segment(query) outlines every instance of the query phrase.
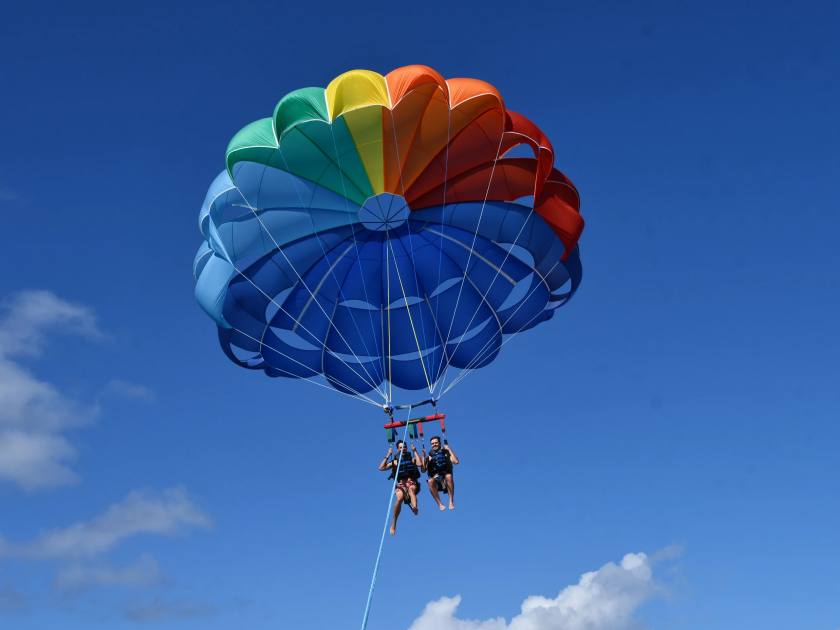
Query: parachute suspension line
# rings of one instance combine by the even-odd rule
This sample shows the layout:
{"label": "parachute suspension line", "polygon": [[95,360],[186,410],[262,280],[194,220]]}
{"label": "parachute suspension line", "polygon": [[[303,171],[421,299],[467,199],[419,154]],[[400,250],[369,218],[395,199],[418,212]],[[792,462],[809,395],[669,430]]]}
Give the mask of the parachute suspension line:
{"label": "parachute suspension line", "polygon": [[[380,305],[379,313],[380,327],[380,340],[381,350],[380,355],[382,371],[383,375],[386,377],[384,387],[388,387],[390,376],[386,359],[385,328],[385,322],[386,316],[384,307]],[[385,406],[390,407],[391,403],[387,401],[387,396]],[[381,295],[381,286],[380,288],[380,297]],[[380,285],[381,283],[381,276],[380,278]]]}
{"label": "parachute suspension line", "polygon": [[[392,366],[391,343],[391,312],[390,271],[390,259],[386,252],[386,293],[387,311],[386,315],[387,319],[387,350],[388,390],[387,405],[390,406],[393,402],[392,394],[393,394]],[[389,238],[389,229],[386,229],[386,242]]]}
{"label": "parachute suspension line", "polygon": [[[229,261],[231,265],[239,275],[246,279],[248,282],[281,311],[288,316],[293,319],[289,312],[271,296],[267,293],[246,274],[235,265]],[[347,366],[354,374],[367,383],[364,377],[349,364],[340,357],[336,356],[339,360]],[[311,371],[311,368],[276,349],[271,348],[275,352],[294,361]],[[314,335],[303,324],[299,324],[301,328],[314,339],[316,339]],[[257,340],[242,331],[236,331],[270,348],[271,347],[261,341]],[[372,387],[385,399],[384,393],[375,385]],[[354,389],[343,383],[342,384],[349,389]],[[322,344],[322,348],[326,349],[325,344]]]}
{"label": "parachute suspension line", "polygon": [[[504,326],[515,316],[530,297],[539,287],[539,283],[534,286],[505,320],[501,325]],[[521,327],[519,331],[509,333],[507,339],[503,341],[502,346],[510,339],[520,334],[538,317],[545,311],[541,311],[533,316]],[[532,268],[534,272],[540,279],[542,284],[548,288],[548,283],[546,278],[560,263],[559,259],[548,270],[545,275],[541,274],[535,269]],[[479,351],[477,355],[473,358],[465,369],[471,369],[473,365],[481,360],[481,356],[487,348],[487,342],[486,342]]]}
{"label": "parachute suspension line", "polygon": [[[444,344],[448,344],[457,313],[460,300],[466,280],[477,238],[479,229],[482,221],[485,208],[490,192],[504,138],[504,130],[501,131],[499,145],[494,160],[478,219],[473,235],[472,243],[469,249],[468,258],[464,268],[464,274],[460,284],[455,306],[452,313],[452,318]],[[445,378],[450,364],[447,364],[438,382],[442,389],[445,382]]]}
{"label": "parachute suspension line", "polygon": [[[505,264],[509,258],[520,237],[528,224],[535,211],[533,202],[531,207],[510,247],[506,252],[502,262],[497,266],[496,271],[492,279],[482,297],[482,301],[486,298],[502,271]],[[447,392],[456,384],[461,382],[467,370],[469,370],[482,359],[489,342],[485,342],[482,348],[464,369],[453,381],[451,386],[446,388]],[[535,286],[505,321],[503,327],[516,314],[525,302],[533,293],[537,287]],[[534,273],[539,276],[543,284],[548,288],[548,283],[545,277],[552,272],[559,262],[553,265],[545,275],[540,274],[538,270],[532,266],[531,268]],[[467,326],[468,330],[479,311],[478,308]],[[525,328],[540,314],[538,313],[525,324]],[[453,352],[457,350],[461,342],[460,339]],[[499,348],[503,347],[507,340],[503,340]],[[518,334],[518,332],[512,335],[509,339]]]}
{"label": "parachute suspension line", "polygon": [[[433,323],[435,327],[435,333],[441,345],[441,350],[445,360],[448,361],[448,355],[446,350],[446,346],[443,342],[443,333],[430,303],[427,290],[419,276],[416,273],[416,265],[415,267],[415,277],[418,283],[418,290],[422,291],[423,300],[430,312]],[[430,394],[432,394],[436,381],[431,383],[433,376],[427,374],[427,381],[430,382]],[[428,365],[430,369],[434,367],[439,371],[441,367],[440,361],[437,366]],[[418,234],[418,239],[426,240],[421,231]],[[400,245],[405,252],[405,246],[400,242]]]}
{"label": "parachute suspension line", "polygon": [[418,352],[418,357],[420,360],[426,382],[430,395],[432,392],[432,386],[426,369],[425,360],[422,354],[422,350],[414,323],[401,275],[394,251],[390,239],[388,241],[388,247],[394,260],[394,265],[397,276],[405,304],[411,329],[414,337]]}
{"label": "parachute suspension line", "polygon": [[[486,300],[486,296],[482,295],[480,291],[471,278],[467,277],[466,280],[474,290],[476,294],[480,296],[481,300],[477,309],[480,309],[480,305],[483,301],[487,306],[494,318],[501,334],[504,324],[499,320],[498,315],[490,303]],[[452,264],[457,266],[457,263],[449,254],[445,254],[446,258],[452,262]],[[434,230],[428,230],[428,231],[449,239],[451,238]],[[471,366],[475,360],[475,356],[469,363]],[[460,244],[462,244],[456,239],[450,239]],[[435,400],[439,400],[440,396],[433,398]],[[462,246],[466,249],[466,244]],[[485,348],[488,342],[485,342]],[[458,346],[457,344],[455,349],[456,351]],[[451,354],[454,355],[454,349]]]}
{"label": "parachute suspension line", "polygon": [[[398,451],[397,469],[396,469],[387,507],[385,514],[385,519],[373,571],[361,626],[361,630],[366,630],[368,621],[379,568],[380,566],[383,549],[392,507],[394,499],[399,469],[404,451],[408,449],[404,447],[402,451]],[[407,435],[410,423],[406,422],[402,440],[405,445]],[[407,420],[411,418],[412,409],[412,405],[408,405],[408,411]]]}
{"label": "parachute suspension line", "polygon": [[[381,409],[382,405],[365,395],[358,392],[349,386],[345,385],[354,394],[348,394],[332,387],[323,384],[309,378],[300,378],[296,375],[286,370],[278,368],[270,368],[288,375],[323,388],[338,394],[346,396],[355,400],[360,400]],[[234,327],[233,330],[259,344],[300,365],[308,370],[312,369],[299,361],[266,343],[262,340],[254,337],[246,332]]]}
{"label": "parachute suspension line", "polygon": [[[420,360],[424,375],[430,394],[433,388],[426,365],[426,359],[423,355],[422,350],[414,323],[401,275],[391,240],[389,239],[388,243],[393,257],[397,273],[413,334],[418,351],[418,359]],[[397,138],[393,110],[389,110],[392,121],[392,133],[402,195],[404,199],[406,192],[403,176],[399,146]],[[410,241],[407,248],[403,246],[400,239],[400,244],[403,250],[408,250],[413,272],[419,289],[419,281],[413,248]],[[425,328],[422,307],[419,311],[421,328],[423,335],[424,346],[428,346],[425,334]],[[405,223],[410,240],[412,236],[409,217]],[[434,322],[434,312],[431,313]]]}
{"label": "parachute suspension line", "polygon": [[[308,286],[292,262],[264,223],[256,210],[241,190],[236,186],[237,191],[252,212],[262,228],[294,272],[301,286],[305,288],[315,303],[326,318],[331,319],[312,291]],[[364,363],[358,357],[339,329],[334,328],[341,339],[351,352],[358,363],[366,373],[370,381],[363,378],[346,362],[336,355],[335,356],[344,363],[368,384],[382,394],[377,385],[376,381],[370,374],[365,367]],[[322,347],[326,350],[325,342]],[[315,337],[309,333],[313,338]]]}
{"label": "parachute suspension line", "polygon": [[[496,266],[496,270],[487,288],[481,296],[481,301],[469,321],[465,329],[468,330],[480,311],[480,304],[485,302],[495,282],[501,274],[504,266],[511,254],[512,249],[517,243],[519,238],[524,230],[534,211],[533,204],[530,210],[518,232],[512,244],[512,246],[505,254],[505,256],[500,264]],[[458,375],[454,378],[452,382],[458,381],[464,371],[472,368],[468,366],[477,364],[476,359],[484,354],[489,341],[484,344],[481,350]],[[452,353],[455,353],[463,340],[462,337],[457,343]],[[524,303],[524,299],[514,312],[515,314]],[[536,269],[532,267],[535,274],[539,275]],[[534,290],[532,290],[526,297],[530,297]],[[506,324],[510,317],[504,323]]]}
{"label": "parachute suspension line", "polygon": [[[237,186],[237,191],[252,212],[262,228],[294,272],[299,282],[309,293],[310,301],[314,301],[328,321],[333,322],[331,318],[317,299],[315,293],[310,289],[293,263],[283,250],[248,199]],[[384,394],[378,387],[376,381],[368,371],[363,363],[356,354],[339,329],[334,328],[367,376],[367,379],[360,374],[348,363],[333,353],[333,355],[349,368],[367,384],[385,398]],[[248,278],[250,282],[276,305],[280,306]],[[321,346],[324,351],[328,351],[326,343],[322,341]],[[313,339],[317,339],[311,332],[307,331]],[[293,319],[291,315],[284,309],[284,313]]]}
{"label": "parachute suspension line", "polygon": [[[505,253],[503,260],[497,267],[493,277],[482,297],[483,302],[501,273],[505,265],[524,230],[528,225],[535,211],[534,203],[532,202],[531,207],[510,247]],[[474,365],[483,360],[489,341],[487,341],[476,355],[453,380],[440,395],[441,397],[464,379]],[[520,309],[537,288],[536,285],[502,324],[506,325],[510,320]],[[540,274],[536,267],[531,267],[532,271],[539,276],[543,284],[547,285],[546,276],[552,272],[559,262],[553,265],[545,275]],[[502,341],[499,350],[511,339],[520,333],[515,332]],[[542,313],[538,313],[527,322],[523,328],[527,328],[527,326]],[[478,312],[478,308],[471,318],[467,330],[471,325]],[[453,353],[457,350],[462,340],[459,340]]]}
{"label": "parachute suspension line", "polygon": [[[310,211],[308,215],[314,231],[317,240],[325,258],[327,257],[327,251],[320,236],[321,231],[317,227]],[[373,356],[362,333],[356,318],[351,316],[350,318],[362,342],[366,356]],[[311,201],[307,204],[304,200],[299,188],[299,182],[295,181],[293,186],[300,202],[302,207],[311,210],[312,206]],[[343,282],[340,283],[334,272],[334,265],[331,265],[329,271],[338,287],[339,295],[342,299],[346,299],[343,293]],[[355,224],[351,223],[350,225],[353,237],[353,247],[355,247],[357,260],[360,260],[358,244],[356,239]],[[279,148],[278,152],[285,166],[286,172],[291,173],[290,169],[282,148]],[[342,187],[345,193],[344,198],[345,207],[349,217],[350,212],[346,195],[343,176],[341,177]],[[368,311],[372,331],[375,333],[372,317]],[[352,271],[352,267],[345,276],[344,283]],[[343,174],[339,160],[337,164],[339,171]],[[366,289],[365,292],[366,301],[370,303]],[[360,271],[362,277],[364,289],[364,274]],[[384,392],[380,391],[377,386],[377,389],[384,398]],[[330,321],[330,327],[333,328],[332,319]],[[338,159],[338,152],[336,146],[336,155]],[[333,142],[335,146],[335,140],[333,136]],[[369,372],[365,370],[368,375],[370,376]]]}
{"label": "parachute suspension line", "polygon": [[[472,368],[483,359],[488,349],[488,342],[485,343],[466,367],[462,371],[441,394],[441,397],[463,381],[467,375],[471,373]],[[499,350],[511,340],[529,327],[532,322],[545,312],[541,311],[534,315],[523,325],[519,331],[509,334],[502,342],[499,347]],[[529,297],[536,291],[539,285],[535,285],[531,290],[502,324],[503,327],[511,320],[526,302]],[[550,274],[560,263],[558,260],[546,273],[546,275]],[[547,284],[545,277],[537,272],[544,284]]]}
{"label": "parachute suspension line", "polygon": [[[460,383],[471,373],[472,367],[482,360],[489,342],[485,342],[481,349],[471,361],[453,381],[443,390],[438,398],[439,399]],[[529,319],[522,327],[522,330],[510,334],[504,339],[500,345],[500,349],[512,339],[517,336],[533,322],[538,317],[545,311],[541,311]],[[506,325],[525,303],[530,296],[535,292],[539,285],[536,285],[502,324],[502,326]],[[547,284],[544,277],[551,273],[560,263],[558,260],[546,273],[545,276],[537,272],[543,282]]]}
{"label": "parachute suspension line", "polygon": [[[451,137],[451,109],[449,103],[449,98],[447,95],[447,139],[445,151],[445,168],[443,190],[443,198],[441,208],[440,224],[442,227],[446,208],[446,202],[448,179],[448,166],[449,148]],[[442,341],[442,351],[441,364],[437,365],[436,375],[441,373],[449,363],[449,355],[447,352],[447,340],[440,334],[440,330],[437,331]],[[443,256],[443,248],[439,247],[439,258],[438,262],[436,288],[441,285],[441,275]],[[439,305],[440,293],[435,296],[435,308],[433,312],[436,312]],[[440,380],[436,379],[435,388]]]}
{"label": "parachute suspension line", "polygon": [[[349,211],[349,206],[344,174],[340,161],[340,156],[334,132],[334,128],[331,123],[329,126],[336,159],[336,164],[339,171],[345,208]],[[363,290],[367,304],[374,304],[370,299],[365,278],[365,274],[362,270],[361,257],[356,236],[356,224],[354,221],[351,225],[353,239],[356,250],[356,255],[359,262],[359,273],[361,277]],[[372,311],[368,309],[368,317],[371,324],[372,339],[376,339],[376,328],[373,320]],[[365,342],[365,349],[369,356],[374,356],[369,350]],[[362,337],[361,333],[357,326],[357,330]],[[281,149],[281,156],[283,155]]]}

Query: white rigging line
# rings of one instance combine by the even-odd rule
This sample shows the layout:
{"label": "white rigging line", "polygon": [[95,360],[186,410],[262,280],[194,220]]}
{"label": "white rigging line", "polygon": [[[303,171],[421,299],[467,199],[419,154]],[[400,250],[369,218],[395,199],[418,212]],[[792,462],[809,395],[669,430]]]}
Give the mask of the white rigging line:
{"label": "white rigging line", "polygon": [[[458,307],[468,271],[479,230],[495,172],[504,138],[504,128],[502,128],[499,144],[496,153],[482,204],[480,211],[478,222],[473,233],[473,241],[468,256],[468,260],[464,267],[464,274],[460,284],[455,306],[452,313],[452,317],[446,339],[444,344],[448,344],[457,313]],[[441,385],[444,382],[449,366],[448,362],[444,369],[443,373],[438,381]]]}
{"label": "white rigging line", "polygon": [[[429,300],[428,293],[421,279],[416,273],[416,266],[415,269],[415,275],[418,285],[418,290],[423,293],[422,299],[429,311],[430,309],[432,321],[435,327],[436,341],[440,343],[441,349],[445,359],[448,360],[448,356],[446,353],[446,347],[443,343],[443,334]],[[420,231],[417,235],[417,239],[430,242]],[[401,248],[406,252],[406,248],[402,242],[398,241]],[[435,383],[431,383],[432,390],[429,391],[431,395],[434,388]],[[431,382],[432,377],[427,375],[427,382]],[[437,368],[440,369],[440,362],[438,362]]]}
{"label": "white rigging line", "polygon": [[[528,300],[539,288],[541,284],[548,289],[548,284],[546,278],[560,263],[559,259],[544,275],[533,268],[534,274],[540,278],[540,282],[535,283],[526,296],[521,300],[517,306],[501,324],[503,328],[521,309],[526,304]],[[545,309],[542,309],[528,320],[519,330],[512,333],[508,333],[507,339],[500,345],[500,349],[508,340],[522,333],[534,319],[545,313]],[[488,349],[488,342],[485,343],[473,359],[465,366],[464,370],[470,370],[478,363],[484,359],[483,355]],[[459,374],[456,380],[460,381],[461,374]]]}
{"label": "white rigging line", "polygon": [[[254,282],[251,278],[230,261],[231,265],[238,274],[244,278],[258,291],[280,310],[291,319],[294,319],[290,313],[279,303]],[[335,353],[331,353],[343,363],[361,379],[365,380],[363,376],[354,370],[352,366]],[[301,323],[300,326],[310,337],[317,340],[317,337]],[[373,386],[381,396],[382,393],[376,386]],[[326,346],[322,344],[322,349],[326,351]],[[266,328],[271,327],[266,322]],[[304,367],[311,370],[309,366]]]}
{"label": "white rigging line", "polygon": [[[507,251],[500,265],[497,266],[480,254],[476,252],[476,256],[483,260],[490,266],[497,269],[491,281],[482,295],[482,300],[485,300],[493,286],[497,278],[501,275],[509,282],[515,286],[516,282],[510,275],[503,271],[504,265],[510,256],[512,251],[534,211],[533,204],[530,210],[518,232],[511,246]],[[477,307],[465,328],[468,331],[480,309]],[[458,342],[452,353],[454,355],[463,340],[463,336]],[[466,246],[456,239],[451,239],[464,247]],[[539,274],[533,266],[532,269],[538,276]],[[453,380],[453,382],[458,379],[459,373]]]}
{"label": "white rigging line", "polygon": [[[362,343],[367,356],[373,356],[361,331],[355,317],[350,317]],[[343,197],[348,216],[350,215],[344,180],[344,176],[339,160],[336,164],[342,184],[342,189],[344,193]],[[323,253],[325,258],[327,258],[327,251],[320,236],[320,231],[316,226],[311,214],[309,213],[310,222],[314,228],[316,238]],[[330,268],[330,273],[338,288],[338,294],[340,297],[343,293],[343,283],[339,283],[338,279],[334,272],[334,268],[339,263],[337,259]],[[294,187],[302,208],[306,208],[311,209],[311,201],[307,204],[304,200],[298,188],[299,182],[294,181]],[[355,223],[350,223],[353,239],[353,245],[350,247],[355,247],[357,260],[360,260],[358,245],[355,232]],[[278,151],[285,166],[285,171],[289,174],[297,178],[292,172],[285,157],[283,150],[278,147]],[[301,320],[304,313],[308,308],[315,296],[311,296],[300,316]],[[326,279],[326,274],[319,284],[314,293],[317,294]],[[365,372],[372,381],[376,380],[363,365]],[[379,389],[378,383],[375,389],[384,397],[384,391]],[[369,314],[372,329],[375,336],[375,329],[373,328],[372,315]],[[364,285],[364,274],[360,268],[360,273]],[[350,250],[349,246],[341,257],[343,257]],[[365,296],[369,303],[369,299],[365,288]],[[330,319],[330,327],[333,328],[332,319]],[[350,273],[349,271],[345,278],[345,282]],[[336,146],[334,136],[333,143]],[[336,147],[336,158],[338,152]]]}
{"label": "white rigging line", "polygon": [[[457,385],[461,383],[466,377],[474,371],[472,367],[485,357],[481,356],[487,351],[489,342],[488,340],[482,347],[470,363],[462,369],[461,373],[442,391],[440,397],[442,397]],[[499,351],[507,343],[512,339],[522,333],[534,320],[545,312],[544,308],[538,312],[525,323],[519,331],[509,334],[502,342],[499,347]],[[529,293],[520,303],[517,307],[502,323],[502,327],[508,323],[527,301],[527,300],[539,287],[540,283],[536,283]],[[543,284],[546,284],[545,277],[549,275],[560,263],[559,259],[546,273],[545,276],[535,271],[540,278]]]}
{"label": "white rigging line", "polygon": [[[528,222],[535,211],[533,203],[515,238],[510,249],[508,249],[502,262],[498,269],[501,270],[513,250]],[[473,359],[463,370],[462,373],[456,376],[449,387],[446,387],[445,391],[450,391],[455,385],[460,383],[465,377],[466,371],[472,369],[471,366],[476,364],[481,355],[485,352],[487,343]],[[550,292],[550,288],[546,279],[549,274],[561,263],[559,259],[544,275],[539,272],[535,266],[530,266],[533,271]],[[538,285],[534,287],[505,321],[503,325],[507,323],[519,310],[538,287]],[[488,286],[485,296],[488,294],[498,275],[498,271]],[[509,340],[522,332],[522,330],[511,335],[500,345],[500,349]],[[523,328],[530,324],[540,313],[529,320]],[[470,321],[470,325],[475,317],[475,313]]]}
{"label": "white rigging line", "polygon": [[[511,247],[507,250],[503,259],[498,267],[485,259],[488,265],[496,269],[496,273],[488,285],[483,297],[487,296],[496,280],[500,274],[513,285],[516,282],[507,274],[503,270],[505,264],[510,256],[520,237],[535,211],[534,203],[532,203],[528,213],[518,231],[516,236],[511,244]],[[557,265],[556,263],[544,276],[539,273],[535,266],[529,265],[533,272],[540,276],[544,284],[549,288],[545,278]],[[476,311],[467,326],[467,329],[471,325],[478,311]],[[450,239],[464,246],[464,245],[455,239]],[[516,257],[515,258],[526,264]],[[458,346],[456,344],[456,351]],[[480,254],[475,255],[480,256]]]}
{"label": "white rigging line", "polygon": [[[381,409],[383,406],[365,395],[346,385],[344,385],[347,389],[355,393],[349,394],[342,391],[309,378],[302,378],[292,372],[271,366],[271,369],[284,373],[299,380],[305,381],[341,395],[366,402],[376,407]],[[266,343],[262,339],[258,339],[247,333],[233,326],[232,330],[271,350],[300,365],[309,371],[314,371],[312,368]]]}
{"label": "white rigging line", "polygon": [[[418,357],[420,361],[430,394],[432,394],[433,388],[426,365],[426,359],[423,354],[411,314],[411,309],[407,302],[407,298],[394,251],[389,237],[388,243],[394,260],[407,309],[412,330],[418,350]],[[403,176],[401,159],[393,111],[389,109],[392,125],[392,133],[402,195],[403,203],[407,203],[405,199],[406,190]],[[405,222],[409,237],[409,247],[403,248],[408,250],[415,279],[419,286],[419,281],[413,248],[411,244],[410,210]],[[421,328],[423,335],[424,346],[428,346],[425,334],[425,325],[423,319],[423,309],[419,309]],[[430,313],[436,328],[438,328],[434,313],[430,308]]]}
{"label": "white rigging line", "polygon": [[[350,215],[349,211],[344,174],[340,164],[337,147],[331,125],[329,125],[331,133],[333,136],[333,144],[335,148],[337,162],[333,162],[325,152],[318,147],[314,142],[310,140],[311,143],[318,148],[325,157],[331,162],[336,165],[341,183],[342,183],[343,197],[348,216]],[[315,233],[316,238],[323,253],[325,258],[327,257],[327,253],[320,235],[320,231],[317,227],[311,213],[308,213],[309,218]],[[355,317],[351,316],[351,319],[364,347],[367,356],[372,356],[372,354],[366,343],[365,338],[358,326]],[[311,200],[308,204],[304,201],[302,196],[298,187],[298,183],[295,179],[293,188],[294,188],[300,202],[302,208],[311,209],[312,205]],[[292,172],[286,159],[283,149],[281,148],[278,139],[278,147],[277,149],[284,164],[286,172],[296,178],[298,177]],[[335,263],[330,269],[330,272],[338,288],[338,295],[342,295],[343,284],[338,282],[338,280],[334,272]],[[357,257],[357,260],[359,257],[359,251],[355,233],[355,226],[352,222],[350,225]],[[377,381],[370,373],[362,362],[356,356],[356,358],[360,365],[372,382]],[[384,393],[377,384],[375,388],[384,399]],[[309,298],[306,308],[308,309],[308,307],[314,297],[314,295]],[[330,328],[335,328],[331,317],[329,321]],[[315,292],[316,294],[323,283],[324,278]],[[309,140],[309,137],[300,131],[301,135],[302,135]],[[340,331],[336,327],[336,332],[341,335]],[[355,356],[355,352],[351,349],[351,353]],[[364,276],[362,273],[362,279],[364,284]],[[349,346],[345,339],[345,344]],[[373,318],[369,315],[371,318],[371,323]],[[326,348],[326,344],[324,344],[325,350]],[[301,312],[301,319],[303,315]]]}
{"label": "white rigging line", "polygon": [[[445,168],[443,188],[443,202],[441,206],[441,211],[440,224],[442,225],[445,212],[446,212],[446,200],[448,181],[448,165],[449,149],[451,138],[451,109],[447,88],[447,140],[445,148]],[[443,343],[442,363],[437,366],[436,374],[440,374],[436,381],[433,389],[436,388],[441,379],[445,374],[445,368],[449,363],[449,355],[446,349],[448,344],[443,338],[436,320],[436,327]],[[439,258],[438,263],[436,289],[441,285],[440,279],[442,266],[443,251],[442,247],[439,247]],[[435,308],[433,312],[437,312],[441,293],[438,293],[435,297]],[[434,398],[434,392],[431,397]],[[442,367],[444,371],[442,374]]]}
{"label": "white rigging line", "polygon": [[[499,334],[503,334],[502,329],[504,324],[500,321],[497,313],[492,304],[482,295],[479,289],[471,278],[467,277],[466,280],[470,285],[476,294],[480,298],[476,309],[476,313],[481,310],[481,305],[484,304],[496,322]],[[460,333],[460,336],[459,344],[456,344],[456,350],[463,338],[469,331],[469,326]],[[458,266],[457,262],[448,254],[445,254],[446,258],[456,267]],[[449,360],[456,354],[454,349],[447,358]],[[491,340],[482,345],[482,352],[487,343],[493,340]],[[475,356],[469,363],[472,364],[475,360]],[[466,368],[458,368],[462,370]]]}
{"label": "white rigging line", "polygon": [[[314,297],[314,295],[293,264],[262,220],[256,210],[237,185],[236,189],[270,239],[289,265],[297,277],[300,283],[307,291],[310,295]],[[364,364],[356,354],[339,329],[335,328],[336,332],[351,352],[359,365],[366,373],[371,380],[368,384],[381,393],[375,381],[367,371]],[[325,317],[330,321],[329,316],[316,298],[315,302]],[[336,355],[346,366],[351,367],[348,363]],[[326,349],[325,343],[324,348]]]}
{"label": "white rigging line", "polygon": [[[339,151],[332,123],[329,126],[336,158],[336,162],[340,177],[345,208],[348,208],[348,200],[344,174],[341,164]],[[355,229],[356,225],[351,223],[352,234],[356,251],[356,255],[359,262],[359,271],[362,281],[363,290],[367,304],[373,304],[368,293],[364,270],[363,272],[362,268],[361,257],[357,242]],[[371,325],[371,339],[376,339],[376,328],[373,320],[372,311],[368,309],[368,314]],[[369,356],[373,356],[365,343],[365,349]],[[360,337],[363,337],[360,330],[359,332]]]}
{"label": "white rigging line", "polygon": [[[391,304],[390,289],[390,258],[385,250],[386,268],[386,277],[387,325],[388,336],[387,345],[388,377],[388,395],[387,402],[389,406],[393,401],[392,359],[391,350]],[[386,240],[388,237],[388,231],[386,226]]]}
{"label": "white rigging line", "polygon": [[397,259],[392,246],[390,239],[388,241],[388,247],[394,260],[394,264],[402,294],[415,342],[418,352],[418,359],[420,360],[426,382],[430,395],[432,392],[432,385],[429,379],[428,373],[426,369],[423,353],[412,317],[411,310],[405,290]]}

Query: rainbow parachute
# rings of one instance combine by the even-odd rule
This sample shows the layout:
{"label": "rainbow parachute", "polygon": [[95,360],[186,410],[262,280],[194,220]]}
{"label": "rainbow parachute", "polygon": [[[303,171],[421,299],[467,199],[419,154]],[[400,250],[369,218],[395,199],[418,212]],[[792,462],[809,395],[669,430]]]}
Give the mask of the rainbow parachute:
{"label": "rainbow parachute", "polygon": [[[311,379],[365,399],[374,390],[389,404],[393,387],[411,390],[426,388],[435,396],[444,390],[448,371],[457,377],[493,362],[506,338],[548,319],[574,294],[582,277],[577,242],[583,228],[576,188],[553,166],[554,152],[546,136],[526,118],[508,110],[495,87],[475,79],[444,79],[428,66],[406,66],[385,75],[358,69],[335,78],[326,88],[302,88],[282,97],[271,117],[252,122],[234,136],[226,151],[226,169],[211,184],[199,217],[204,241],[194,261],[197,300],[217,324],[223,350],[236,364],[275,376]],[[515,147],[525,147],[530,155],[519,158]]]}

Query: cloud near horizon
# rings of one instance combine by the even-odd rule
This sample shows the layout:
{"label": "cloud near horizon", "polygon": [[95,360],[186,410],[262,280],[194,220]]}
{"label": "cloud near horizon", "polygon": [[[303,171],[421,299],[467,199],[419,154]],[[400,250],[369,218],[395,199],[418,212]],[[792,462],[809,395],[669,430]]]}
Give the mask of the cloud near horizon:
{"label": "cloud near horizon", "polygon": [[426,605],[421,615],[410,625],[409,630],[634,630],[640,626],[636,614],[640,606],[660,591],[654,580],[651,560],[644,552],[624,555],[619,565],[610,561],[596,571],[584,573],[576,584],[565,587],[555,598],[528,596],[521,605],[521,611],[508,622],[501,617],[484,620],[463,619],[455,616],[462,597],[443,597]]}
{"label": "cloud near horizon", "polygon": [[0,304],[0,481],[11,482],[28,491],[69,484],[79,480],[70,465],[78,453],[64,434],[69,430],[91,423],[99,413],[98,405],[81,403],[66,396],[52,384],[38,378],[20,363],[20,358],[41,357],[49,333],[73,334],[90,339],[100,339],[105,337],[98,327],[94,313],[86,307],[66,301],[47,291],[32,290],[21,292]]}

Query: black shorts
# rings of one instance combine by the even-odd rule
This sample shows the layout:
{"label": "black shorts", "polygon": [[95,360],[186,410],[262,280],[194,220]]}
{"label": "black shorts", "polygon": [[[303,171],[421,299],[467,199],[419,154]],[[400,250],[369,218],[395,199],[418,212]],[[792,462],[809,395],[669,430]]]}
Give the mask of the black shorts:
{"label": "black shorts", "polygon": [[430,482],[434,484],[439,492],[444,492],[442,493],[448,494],[448,489],[446,485],[445,478],[445,474],[449,473],[438,473],[434,475],[429,477]]}

